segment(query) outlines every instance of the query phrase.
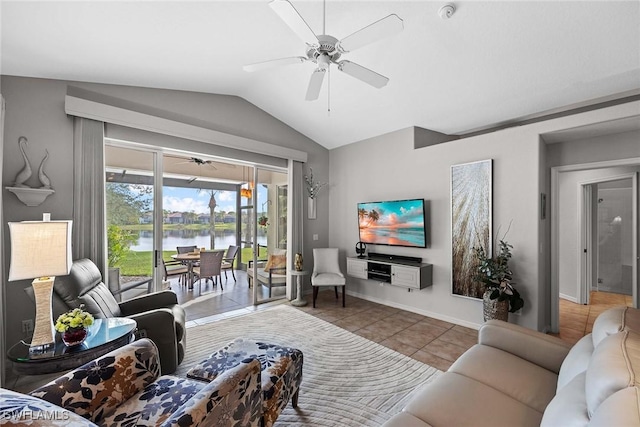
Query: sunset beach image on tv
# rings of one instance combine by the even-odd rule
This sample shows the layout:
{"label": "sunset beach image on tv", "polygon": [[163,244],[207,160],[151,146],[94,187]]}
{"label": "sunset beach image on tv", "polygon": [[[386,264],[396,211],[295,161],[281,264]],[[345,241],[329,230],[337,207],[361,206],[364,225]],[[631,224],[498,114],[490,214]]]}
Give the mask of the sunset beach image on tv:
{"label": "sunset beach image on tv", "polygon": [[424,203],[423,199],[358,203],[359,239],[366,244],[391,245],[418,247],[426,247],[426,237]]}

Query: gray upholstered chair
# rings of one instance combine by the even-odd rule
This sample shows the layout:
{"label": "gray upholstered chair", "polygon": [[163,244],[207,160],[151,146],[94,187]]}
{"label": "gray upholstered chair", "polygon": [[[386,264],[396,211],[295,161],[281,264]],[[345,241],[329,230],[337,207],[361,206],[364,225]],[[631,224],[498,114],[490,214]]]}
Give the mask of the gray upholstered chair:
{"label": "gray upholstered chair", "polygon": [[344,275],[341,271],[339,265],[339,252],[338,248],[317,248],[313,250],[314,266],[311,278],[311,283],[313,287],[313,307],[315,308],[319,287],[326,286],[333,286],[335,289],[336,300],[338,297],[338,287],[342,287],[342,306],[345,307],[345,298],[346,280]]}
{"label": "gray upholstered chair", "polygon": [[96,265],[89,259],[80,259],[74,261],[69,275],[56,277],[53,294],[53,304],[54,321],[60,314],[84,304],[86,310],[98,318],[129,317],[137,322],[137,337],[148,337],[155,343],[159,351],[163,374],[174,372],[183,359],[186,345],[185,310],[178,304],[176,294],[171,291],[163,291],[149,294],[118,303],[108,288],[103,282],[100,272]]}

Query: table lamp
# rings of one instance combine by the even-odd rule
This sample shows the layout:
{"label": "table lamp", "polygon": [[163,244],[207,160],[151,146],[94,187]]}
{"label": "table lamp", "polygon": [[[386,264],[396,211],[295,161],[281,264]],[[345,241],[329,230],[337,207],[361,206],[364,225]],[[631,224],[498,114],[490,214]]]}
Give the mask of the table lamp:
{"label": "table lamp", "polygon": [[32,354],[43,353],[53,349],[55,343],[54,328],[52,316],[52,294],[55,276],[68,274],[71,268],[72,262],[71,243],[72,221],[50,221],[50,214],[44,213],[42,221],[10,222],[11,250],[9,281],[28,279],[34,279],[32,285],[34,290],[36,309],[34,331],[29,351]]}

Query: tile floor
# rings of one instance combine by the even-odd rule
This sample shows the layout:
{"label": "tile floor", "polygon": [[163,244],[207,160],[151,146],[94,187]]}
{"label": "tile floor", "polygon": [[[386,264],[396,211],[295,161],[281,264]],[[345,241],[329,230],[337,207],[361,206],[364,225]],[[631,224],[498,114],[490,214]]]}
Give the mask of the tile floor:
{"label": "tile floor", "polygon": [[[310,304],[299,309],[345,329],[442,370],[446,370],[460,355],[477,342],[477,331],[450,323],[353,297],[347,295],[345,309],[341,304],[341,296],[336,300],[333,289],[320,291],[315,309],[311,307],[311,295],[305,295]],[[178,296],[178,300],[186,310],[188,325],[196,325],[234,316],[258,309],[264,309],[278,303],[289,303],[284,300],[254,307],[250,305],[252,301],[244,272],[236,272],[237,283],[229,276],[227,280],[222,279],[224,291],[209,284],[191,291],[177,284],[177,280],[172,280],[172,288]],[[274,288],[274,295],[278,292],[283,293],[285,288]]]}
{"label": "tile floor", "polygon": [[627,295],[613,293],[592,291],[590,297],[590,305],[585,305],[577,304],[560,298],[560,309],[559,320],[560,332],[557,334],[551,334],[559,337],[567,342],[574,343],[587,334],[591,332],[595,318],[601,313],[609,308],[622,305],[633,306],[632,297]]}
{"label": "tile floor", "polygon": [[[345,329],[442,370],[446,370],[461,354],[477,342],[477,331],[450,323],[349,296],[345,309],[341,305],[341,296],[337,301],[333,290],[320,291],[316,309],[309,305],[299,309]],[[172,287],[177,294],[179,301],[185,308],[190,325],[206,323],[256,310],[268,308],[274,304],[289,302],[284,300],[254,307],[244,272],[236,272],[237,283],[230,277],[223,281],[224,290],[205,284],[201,290],[190,291],[174,283]],[[595,318],[603,311],[611,307],[622,305],[632,306],[631,296],[602,292],[591,292],[591,305],[581,305],[560,299],[560,332],[554,335],[570,343],[574,343],[591,331]],[[284,288],[274,288],[274,294],[284,292]],[[306,299],[311,303],[311,295],[305,295]]]}

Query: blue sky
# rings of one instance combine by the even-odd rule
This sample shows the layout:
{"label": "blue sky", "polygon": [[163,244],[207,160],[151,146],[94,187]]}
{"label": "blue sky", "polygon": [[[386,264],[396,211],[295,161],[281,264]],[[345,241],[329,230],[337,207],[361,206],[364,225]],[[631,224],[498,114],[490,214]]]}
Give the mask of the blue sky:
{"label": "blue sky", "polygon": [[[209,209],[208,205],[210,196],[207,190],[200,191],[196,189],[172,187],[163,187],[163,209],[171,211],[184,212],[194,212],[200,214],[209,213]],[[227,211],[225,212],[236,211],[236,193],[228,191],[219,191],[215,196],[217,204],[216,212]],[[260,185],[258,187],[258,200],[267,201],[267,189]],[[243,200],[243,204],[245,204],[246,200]],[[261,211],[259,206],[259,212]]]}

